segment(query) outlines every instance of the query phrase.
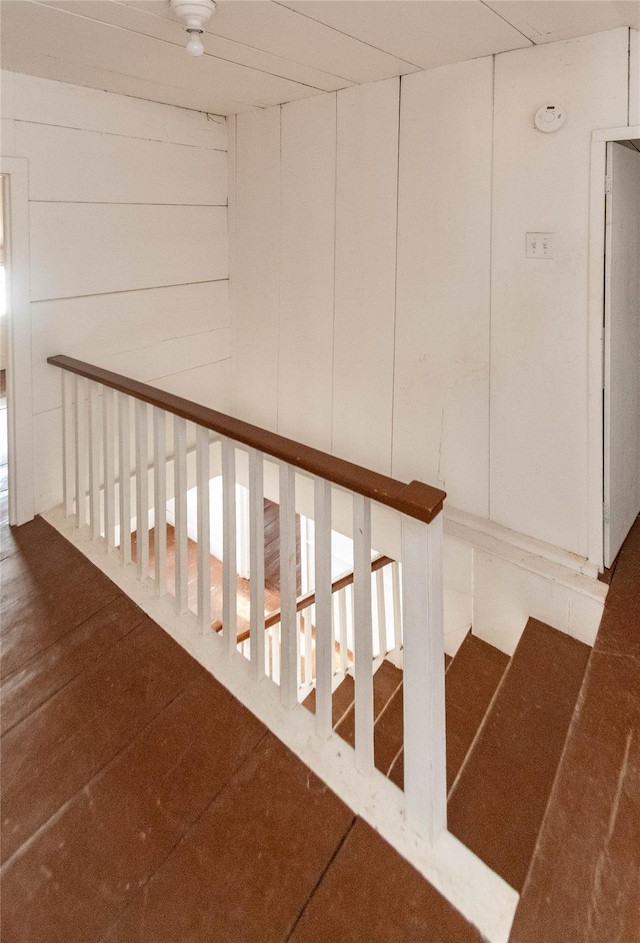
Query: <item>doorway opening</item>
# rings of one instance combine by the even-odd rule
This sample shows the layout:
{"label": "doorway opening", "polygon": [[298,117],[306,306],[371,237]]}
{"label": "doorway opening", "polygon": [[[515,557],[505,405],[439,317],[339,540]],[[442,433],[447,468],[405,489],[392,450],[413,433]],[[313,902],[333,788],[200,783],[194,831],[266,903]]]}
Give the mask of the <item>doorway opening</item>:
{"label": "doorway opening", "polygon": [[612,568],[624,541],[640,512],[640,274],[638,263],[640,256],[640,140],[606,142],[605,213],[605,255],[603,320],[604,338],[603,419],[603,523],[604,567]]}
{"label": "doorway opening", "polygon": [[[610,185],[607,167],[608,147],[612,141],[621,146],[617,149],[639,159],[640,124],[623,127],[595,130],[591,138],[591,174],[589,208],[588,363],[588,458],[587,469],[588,491],[588,559],[602,574],[615,556],[610,550],[613,545],[606,532],[614,515],[619,514],[620,507],[614,494],[613,500],[606,501],[612,482],[605,483],[605,468],[608,462],[608,473],[617,468],[617,454],[625,454],[629,439],[630,417],[640,415],[640,404],[621,410],[614,406],[617,393],[608,384],[633,375],[633,371],[619,370],[616,366],[616,354],[606,333],[615,323],[615,311],[605,312],[606,296],[612,285],[622,286],[616,269],[607,281],[604,268],[614,262],[615,251],[605,252],[611,235],[608,224],[613,218],[609,191]],[[630,289],[635,298],[636,311],[640,301],[640,290],[634,290],[631,277]],[[631,274],[638,264],[629,265],[627,260],[623,266]],[[624,350],[626,346],[614,337],[612,341]],[[615,444],[616,437],[622,444],[621,451]],[[623,260],[628,248],[617,256]],[[633,324],[633,318],[627,317],[627,322]],[[614,411],[606,415],[612,405]],[[631,460],[627,467],[634,467]]]}
{"label": "doorway opening", "polygon": [[5,525],[8,521],[9,512],[8,489],[8,435],[7,412],[7,310],[5,236],[5,178],[3,174],[0,178],[0,524]]}

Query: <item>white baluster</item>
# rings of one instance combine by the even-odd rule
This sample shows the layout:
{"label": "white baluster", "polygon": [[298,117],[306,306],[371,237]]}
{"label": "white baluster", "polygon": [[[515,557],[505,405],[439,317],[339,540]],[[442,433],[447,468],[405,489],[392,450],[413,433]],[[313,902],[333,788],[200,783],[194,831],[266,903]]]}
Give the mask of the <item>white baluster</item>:
{"label": "white baluster", "polygon": [[153,413],[154,441],[154,574],[156,595],[163,595],[166,591],[166,557],[167,535],[166,510],[167,495],[166,486],[166,413],[161,409],[154,406]]}
{"label": "white baluster", "polygon": [[332,688],[334,645],[334,637],[332,621],[331,566],[331,484],[326,480],[316,477],[314,484],[315,523],[314,528],[315,566],[316,653],[316,731],[319,737],[328,738],[332,731]]}
{"label": "white baluster", "polygon": [[442,513],[428,525],[402,515],[402,568],[404,651],[404,785],[407,819],[423,837],[433,841],[446,826],[446,774],[442,562]]}
{"label": "white baluster", "polygon": [[398,562],[394,561],[391,566],[392,578],[393,619],[394,623],[394,650],[398,652],[402,649],[402,618],[401,595],[400,567]]}
{"label": "white baluster", "polygon": [[148,411],[147,404],[140,400],[136,400],[135,409],[136,435],[136,511],[137,571],[138,579],[143,581],[148,577],[149,563],[149,504],[148,481]]}
{"label": "white baluster", "polygon": [[115,548],[115,439],[114,416],[114,389],[103,387],[103,445],[104,467],[104,519],[106,548],[107,554]]}
{"label": "white baluster", "polygon": [[382,568],[375,571],[375,580],[378,628],[379,650],[380,657],[384,658],[387,653],[386,619],[385,602],[384,571]]}
{"label": "white baluster", "polygon": [[269,627],[265,633],[265,675],[273,680],[273,627]]}
{"label": "white baluster", "polygon": [[264,571],[264,503],[263,454],[251,448],[249,455],[250,547],[250,634],[251,639],[250,654],[256,680],[262,679],[265,672],[265,645],[264,612],[265,608],[264,595],[265,578]]}
{"label": "white baluster", "polygon": [[338,595],[339,617],[339,633],[340,655],[340,670],[342,675],[346,674],[348,667],[348,599],[347,586],[339,591]]}
{"label": "white baluster", "polygon": [[356,767],[361,773],[368,774],[374,767],[373,664],[373,651],[371,607],[371,511],[369,499],[353,494],[354,572],[353,594],[354,602],[354,665],[355,687],[355,731]]}
{"label": "white baluster", "polygon": [[86,398],[87,394],[87,380],[82,377],[76,377],[76,394],[75,409],[76,453],[76,510],[77,526],[82,528],[87,522],[87,508],[86,504],[87,484],[87,449],[88,445],[87,408]]}
{"label": "white baluster", "polygon": [[119,509],[121,562],[125,565],[131,562],[131,517],[130,448],[130,398],[121,392],[118,396],[119,416]]}
{"label": "white baluster", "polygon": [[285,707],[292,708],[297,704],[298,640],[296,613],[296,540],[295,517],[295,469],[286,463],[280,463],[279,480],[280,584],[281,636],[281,664],[280,668],[281,700]]}
{"label": "white baluster", "polygon": [[305,620],[302,612],[296,612],[296,637],[298,649],[298,656],[296,660],[296,690],[299,692],[303,683],[306,678],[306,662],[304,677],[303,679],[303,663],[306,659],[305,636]]}
{"label": "white baluster", "polygon": [[175,607],[178,614],[184,614],[188,608],[188,545],[187,522],[187,465],[186,442],[186,420],[174,415],[174,491],[175,513],[174,539],[175,581]]}
{"label": "white baluster", "polygon": [[223,499],[223,632],[227,641],[227,652],[230,658],[237,653],[237,556],[235,444],[231,440],[224,438],[222,443]]}
{"label": "white baluster", "polygon": [[75,480],[75,433],[74,410],[74,392],[75,386],[73,374],[63,370],[62,375],[63,415],[63,494],[64,512],[66,517],[71,516],[74,512]]}
{"label": "white baluster", "polygon": [[272,627],[272,664],[271,677],[275,684],[280,685],[281,677],[281,642],[282,626],[280,622]]}
{"label": "white baluster", "polygon": [[211,626],[211,562],[210,539],[210,452],[210,434],[208,429],[198,426],[196,431],[197,487],[197,510],[198,520],[197,541],[198,587],[197,610],[199,622],[204,633],[209,633]]}
{"label": "white baluster", "polygon": [[312,607],[308,607],[304,612],[305,666],[305,683],[309,686],[313,680],[313,654],[312,625]]}
{"label": "white baluster", "polygon": [[90,522],[91,536],[94,541],[99,538],[101,531],[100,498],[100,441],[101,437],[99,399],[99,387],[97,383],[89,380],[89,472]]}

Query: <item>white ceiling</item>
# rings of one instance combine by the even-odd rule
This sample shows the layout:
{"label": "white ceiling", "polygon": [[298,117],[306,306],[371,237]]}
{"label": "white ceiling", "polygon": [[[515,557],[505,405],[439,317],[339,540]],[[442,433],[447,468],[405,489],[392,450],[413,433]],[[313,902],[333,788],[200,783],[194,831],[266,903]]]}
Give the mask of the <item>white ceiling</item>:
{"label": "white ceiling", "polygon": [[181,24],[174,19],[168,0],[0,0],[1,62],[4,69],[225,115],[304,98],[328,91],[450,63],[623,26],[640,27],[640,2],[636,0],[377,0],[219,0],[204,37],[205,55],[193,60],[184,53],[186,38]]}

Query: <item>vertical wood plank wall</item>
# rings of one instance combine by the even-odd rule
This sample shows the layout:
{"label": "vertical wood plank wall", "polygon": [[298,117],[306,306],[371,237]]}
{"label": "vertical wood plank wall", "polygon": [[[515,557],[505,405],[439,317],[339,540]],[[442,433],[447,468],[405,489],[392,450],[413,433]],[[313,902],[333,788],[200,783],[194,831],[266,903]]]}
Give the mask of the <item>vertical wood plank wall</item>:
{"label": "vertical wood plank wall", "polygon": [[394,358],[394,329],[399,105],[400,79],[391,80],[346,90],[338,94],[336,194],[334,357],[332,425],[334,450],[339,456],[353,450],[362,466],[391,475],[391,444]]}
{"label": "vertical wood plank wall", "polygon": [[[491,507],[494,520],[550,542],[587,556],[587,476],[588,282],[587,278],[591,131],[598,128],[624,126],[628,119],[628,30],[617,30],[538,48],[536,57],[497,57],[496,70],[494,205],[492,253],[492,408],[499,420],[492,424],[491,459]],[[554,94],[554,89],[562,89],[563,105],[573,117],[558,134],[539,134],[528,125],[527,117]],[[544,267],[525,257],[521,242],[526,231],[554,231],[554,258]],[[545,509],[542,523],[537,519],[541,508]]]}
{"label": "vertical wood plank wall", "polygon": [[438,69],[421,76],[408,76],[403,80],[398,219],[398,273],[396,311],[396,363],[393,452],[394,474],[400,478],[415,477],[416,467],[425,479],[447,489],[455,506],[481,516],[488,516],[490,277],[492,104],[493,60],[489,57]]}
{"label": "vertical wood plank wall", "polygon": [[205,114],[3,71],[3,154],[28,158],[31,243],[31,301],[36,513],[59,503],[61,492],[61,392],[58,371],[46,364],[47,355],[64,352],[227,411],[230,407],[230,320],[228,300],[226,126],[223,118],[208,118]]}
{"label": "vertical wood plank wall", "polygon": [[[317,445],[325,451],[331,452],[331,414],[333,339],[336,127],[336,95],[325,95],[306,101],[287,104],[282,109],[280,281],[280,342],[279,359],[287,367],[278,373],[278,422],[292,438],[304,441],[309,426],[313,427]],[[315,390],[312,398],[305,395],[308,389]]]}
{"label": "vertical wood plank wall", "polygon": [[[333,453],[404,479],[421,478],[445,488],[450,506],[586,556],[587,382],[587,286],[590,135],[595,128],[626,125],[629,102],[629,29],[617,29],[573,40],[528,48],[352,88],[236,119],[236,239],[241,259],[232,275],[236,288],[234,358],[241,367],[234,376],[237,415],[293,436],[325,449],[330,438]],[[533,127],[534,111],[548,100],[559,100],[569,114],[565,128],[551,136]],[[525,259],[525,234],[529,231],[555,231],[556,256],[553,261]]]}

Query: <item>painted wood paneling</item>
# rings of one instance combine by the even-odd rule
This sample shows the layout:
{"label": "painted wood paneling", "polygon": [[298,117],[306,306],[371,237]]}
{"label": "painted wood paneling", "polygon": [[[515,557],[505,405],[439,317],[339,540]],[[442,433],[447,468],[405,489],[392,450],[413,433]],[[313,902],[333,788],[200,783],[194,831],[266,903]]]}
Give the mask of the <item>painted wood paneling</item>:
{"label": "painted wood paneling", "polygon": [[417,478],[446,489],[450,504],[481,516],[488,516],[490,282],[491,178],[493,58],[483,58],[403,77],[401,101],[397,292],[393,439],[393,475],[405,481]]}
{"label": "painted wood paneling", "polygon": [[337,150],[334,361],[333,422],[333,453],[377,471],[389,474],[391,467],[392,405],[395,296],[399,90],[399,79],[385,81],[337,93]]}
{"label": "painted wood paneling", "polygon": [[430,69],[446,64],[468,60],[530,45],[530,41],[518,30],[482,3],[465,3],[464,8],[445,2],[368,3],[365,17],[360,3],[327,3],[322,0],[283,0],[285,5],[379,49],[383,49],[404,61],[424,69]]}
{"label": "painted wood paneling", "polygon": [[225,205],[227,199],[226,152],[115,135],[16,121],[16,147],[18,156],[29,156],[29,193],[31,201],[50,201],[166,204]]}
{"label": "painted wood paneling", "polygon": [[640,30],[635,29],[631,29],[629,37],[629,119],[628,123],[631,127],[640,125]]}
{"label": "painted wood paneling", "polygon": [[282,107],[280,286],[280,327],[278,405],[278,429],[280,433],[327,451],[331,450],[334,280],[335,178],[336,142],[336,99],[332,94],[307,102],[290,104]]}
{"label": "painted wood paneling", "polygon": [[[383,51],[361,42],[342,32],[334,30],[306,16],[302,16],[276,3],[256,2],[251,4],[251,15],[247,16],[244,5],[221,3],[216,11],[215,20],[210,22],[209,28],[219,36],[257,48],[284,59],[302,63],[312,68],[359,83],[370,82],[396,75],[399,70],[412,72],[413,68]],[[133,6],[148,10],[148,0],[135,0]],[[163,2],[156,7],[164,7],[163,15],[169,15]]]}
{"label": "painted wood paneling", "polygon": [[569,4],[562,2],[540,3],[535,0],[520,0],[516,3],[505,0],[491,0],[486,5],[502,16],[525,35],[534,40],[537,44],[550,43],[566,40],[580,36],[632,25],[640,29],[640,7],[632,0],[624,0],[614,3],[593,3],[589,2],[581,4],[578,14]]}
{"label": "painted wood paneling", "polygon": [[[202,38],[206,54],[210,55],[319,89],[331,91],[349,84],[343,79],[309,67],[305,63],[273,55],[243,41],[235,42],[217,34],[218,25],[216,16],[205,27],[205,34]],[[146,0],[142,9],[109,0],[68,0],[47,4],[104,22],[173,43],[181,39],[180,26],[164,2],[155,5]],[[150,17],[149,12],[158,14]]]}
{"label": "painted wood paneling", "polygon": [[226,206],[227,193],[226,129],[223,119],[92,90],[4,72],[3,86],[16,94],[6,98],[19,126],[17,146],[30,165],[31,285],[31,359],[33,382],[36,512],[55,506],[61,497],[60,372],[46,364],[47,355],[63,352],[167,388],[222,409],[229,408],[230,317],[229,313]]}
{"label": "painted wood paneling", "polygon": [[15,78],[14,73],[2,71],[0,77],[0,154],[7,156],[15,156]]}
{"label": "painted wood paneling", "polygon": [[46,357],[61,353],[89,362],[100,356],[104,358],[130,350],[138,350],[154,343],[162,343],[189,334],[200,335],[208,331],[218,331],[230,327],[228,299],[228,281],[213,282],[98,295],[55,301],[38,302],[31,305],[33,379],[34,391],[40,404],[35,411],[58,404],[60,387],[59,370],[46,364]]}
{"label": "painted wood paneling", "polygon": [[16,122],[12,119],[1,118],[0,121],[0,153],[5,156],[15,156],[16,152],[15,147],[15,126]]}
{"label": "painted wood paneling", "polygon": [[[628,30],[620,29],[575,40],[506,54],[496,59],[493,199],[491,381],[491,518],[498,523],[583,555],[587,555],[587,289],[590,140],[593,129],[627,124]],[[532,119],[541,103],[557,99],[567,111],[566,125],[555,134],[542,134],[534,128]],[[554,232],[554,260],[525,259],[525,232]]]}
{"label": "painted wood paneling", "polygon": [[[151,338],[147,338],[147,345],[109,353],[95,347],[89,352],[87,362],[143,382],[154,383],[157,379],[230,358],[230,331],[228,327],[220,330],[187,335],[150,343]],[[46,364],[41,357],[35,362],[33,408],[35,413],[56,408],[61,404],[60,373],[59,369]],[[43,383],[37,382],[42,374]]]}
{"label": "painted wood paneling", "polygon": [[154,385],[162,389],[225,413],[229,413],[231,408],[229,359],[190,369],[154,380]]}
{"label": "painted wood paneling", "polygon": [[34,513],[38,514],[54,507],[60,502],[62,494],[63,454],[62,427],[62,409],[60,407],[33,416]]}
{"label": "painted wood paneling", "polygon": [[271,430],[277,429],[279,263],[280,175],[280,107],[240,116],[236,119],[236,232],[234,348],[238,351],[234,374],[236,416]]}
{"label": "painted wood paneling", "polygon": [[3,96],[9,75],[15,83],[15,116],[24,121],[100,132],[104,134],[114,134],[163,142],[226,150],[226,128],[224,118],[182,108],[120,95],[96,89],[72,85],[30,75],[2,71]]}
{"label": "painted wood paneling", "polygon": [[230,359],[230,333],[229,328],[167,340],[152,344],[146,348],[98,357],[96,361],[97,365],[143,382],[154,383],[162,378]]}
{"label": "painted wood paneling", "polygon": [[307,86],[211,56],[202,56],[195,70],[193,60],[184,52],[182,31],[176,23],[176,37],[180,37],[180,43],[160,43],[155,38],[135,33],[39,4],[3,5],[3,62],[7,68],[58,80],[97,86],[97,82],[107,90],[219,113],[234,113],[241,104],[262,107],[309,96],[316,91]]}
{"label": "painted wood paneling", "polygon": [[74,204],[31,203],[31,235],[32,302],[33,301],[227,278],[227,256],[226,207],[191,207],[142,205]]}

